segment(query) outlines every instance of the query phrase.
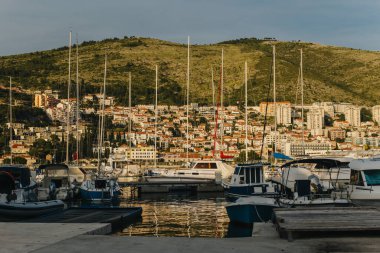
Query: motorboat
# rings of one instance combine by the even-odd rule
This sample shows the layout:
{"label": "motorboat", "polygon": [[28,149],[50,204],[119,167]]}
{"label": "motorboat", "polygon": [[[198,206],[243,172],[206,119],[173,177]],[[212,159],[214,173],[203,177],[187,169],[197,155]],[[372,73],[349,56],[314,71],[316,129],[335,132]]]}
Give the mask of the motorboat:
{"label": "motorboat", "polygon": [[347,189],[349,197],[354,205],[365,206],[380,206],[380,157],[376,157],[374,158],[360,159],[356,159],[350,162],[349,166],[351,170],[350,182]]}
{"label": "motorboat", "polygon": [[12,174],[8,172],[4,171],[0,171],[0,220],[3,221],[13,220],[17,220],[35,217],[55,212],[62,211],[65,207],[63,202],[59,200],[47,201],[41,202],[37,201],[34,192],[35,188],[28,187],[20,188],[20,184]]}
{"label": "motorboat", "polygon": [[266,222],[270,220],[272,216],[273,209],[280,207],[276,199],[274,198],[270,198],[259,196],[252,196],[248,197],[243,197],[239,198],[236,202],[226,205],[226,210],[229,218],[231,222],[245,224],[251,224],[255,222]]}
{"label": "motorboat", "polygon": [[278,197],[279,195],[280,189],[278,184],[271,182],[266,182],[264,179],[265,172],[263,163],[255,163],[251,164],[238,164],[235,168],[234,172],[229,183],[224,183],[223,185],[227,197],[234,199],[241,197],[248,196]]}
{"label": "motorboat", "polygon": [[40,201],[51,200],[66,200],[73,199],[76,192],[76,185],[73,183],[77,181],[75,178],[70,176],[70,171],[69,167],[65,164],[48,164],[46,165],[41,165],[38,169],[44,176],[38,188],[37,196]]}
{"label": "motorboat", "polygon": [[[292,188],[295,182],[294,179],[299,179],[305,179],[303,175],[299,178],[300,175],[300,174],[307,175],[311,177],[315,176],[319,181],[320,186],[323,191],[330,192],[334,190],[340,190],[345,189],[346,185],[350,180],[350,172],[351,170],[348,165],[352,158],[308,158],[304,159],[292,161],[285,164],[281,167],[282,174],[279,178],[272,178],[272,180],[277,181],[282,181],[282,183],[287,185],[287,187]],[[293,180],[290,179],[293,175]],[[299,175],[295,175],[298,173]]]}
{"label": "motorboat", "polygon": [[83,182],[80,188],[81,199],[87,201],[94,201],[99,202],[97,201],[106,202],[113,201],[117,200],[121,193],[121,189],[117,182],[117,178],[109,178],[103,175],[97,175],[92,179],[88,179]]}
{"label": "motorboat", "polygon": [[222,182],[227,180],[232,175],[233,171],[233,167],[220,160],[199,160],[190,164],[189,168],[173,169],[161,169],[151,170],[144,176],[145,180],[149,182],[174,183],[178,182],[179,183],[183,182],[188,183],[197,183],[214,182],[218,184],[222,184]]}

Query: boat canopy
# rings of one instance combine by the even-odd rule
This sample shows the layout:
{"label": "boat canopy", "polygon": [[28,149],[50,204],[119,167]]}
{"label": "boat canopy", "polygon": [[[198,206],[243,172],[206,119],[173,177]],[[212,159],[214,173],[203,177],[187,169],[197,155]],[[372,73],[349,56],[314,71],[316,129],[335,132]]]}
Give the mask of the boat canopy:
{"label": "boat canopy", "polygon": [[352,160],[349,164],[349,167],[354,170],[380,170],[380,158],[372,158],[368,159],[356,159]]}
{"label": "boat canopy", "polygon": [[281,166],[281,168],[288,167],[291,165],[296,164],[308,164],[306,163],[312,164],[316,164],[315,167],[316,169],[321,168],[336,168],[347,167],[350,162],[350,160],[343,159],[325,158],[307,158],[309,159],[304,159],[292,161],[285,164]]}
{"label": "boat canopy", "polygon": [[69,170],[69,167],[65,164],[47,164],[45,165],[40,165],[38,169],[38,170],[42,171],[43,170]]}
{"label": "boat canopy", "polygon": [[15,165],[8,165],[4,166],[1,166],[0,168],[0,172],[6,172],[12,175],[15,181],[19,181],[21,183],[22,187],[26,187],[30,185],[31,175],[30,169],[28,167]]}
{"label": "boat canopy", "polygon": [[0,194],[9,194],[13,191],[11,190],[15,190],[15,182],[13,177],[10,173],[6,172],[0,172]]}

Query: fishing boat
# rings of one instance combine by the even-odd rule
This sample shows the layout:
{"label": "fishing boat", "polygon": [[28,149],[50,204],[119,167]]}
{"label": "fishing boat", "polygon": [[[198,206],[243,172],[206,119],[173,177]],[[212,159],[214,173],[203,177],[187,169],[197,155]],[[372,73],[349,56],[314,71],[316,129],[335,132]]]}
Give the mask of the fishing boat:
{"label": "fishing boat", "polygon": [[350,162],[349,166],[351,170],[350,182],[347,189],[349,197],[354,205],[363,206],[380,206],[380,157],[373,157],[375,158],[360,159],[356,159]]}
{"label": "fishing boat", "polygon": [[258,196],[252,196],[248,197],[243,197],[239,198],[236,202],[226,205],[226,210],[229,218],[231,222],[245,224],[251,224],[255,222],[266,222],[270,220],[272,216],[273,209],[280,207],[276,199]]}
{"label": "fishing boat", "polygon": [[190,164],[189,168],[165,170],[154,170],[148,171],[148,175],[144,176],[145,180],[149,182],[176,183],[184,182],[193,183],[215,182],[221,184],[223,180],[226,180],[232,175],[233,169],[232,167],[222,161],[218,160],[199,160]]}
{"label": "fishing boat", "polygon": [[[0,170],[0,220],[4,221],[16,219],[22,219],[34,217],[60,211],[64,209],[64,202],[57,200],[40,202],[36,200],[36,196],[34,192],[35,188],[33,186],[23,187],[23,184],[27,185],[28,177],[22,176],[18,178],[13,176],[13,174],[4,170]],[[25,167],[21,167],[21,171],[25,171]],[[18,166],[13,166],[14,170]]]}
{"label": "fishing boat", "polygon": [[236,199],[240,197],[249,196],[278,197],[280,193],[280,189],[278,184],[271,182],[266,182],[264,179],[264,163],[254,163],[252,164],[239,164],[236,166],[230,182],[223,184],[225,190],[226,196],[232,199]]}

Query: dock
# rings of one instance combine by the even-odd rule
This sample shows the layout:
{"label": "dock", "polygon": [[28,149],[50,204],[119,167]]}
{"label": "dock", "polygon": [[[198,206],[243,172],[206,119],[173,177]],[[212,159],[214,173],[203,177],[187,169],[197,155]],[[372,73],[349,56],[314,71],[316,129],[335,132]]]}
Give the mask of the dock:
{"label": "dock", "polygon": [[185,253],[204,252],[206,248],[208,253],[234,253],[249,252],[272,253],[276,252],[287,253],[298,253],[365,252],[379,252],[380,242],[380,237],[336,237],[305,239],[289,242],[278,237],[273,224],[267,223],[256,224],[255,232],[252,237],[240,238],[196,238],[174,237],[157,237],[92,235],[84,234],[76,230],[81,225],[75,224],[64,224],[65,230],[61,232],[62,228],[59,226],[36,224],[35,228],[30,231],[28,226],[33,224],[20,224],[8,223],[13,225],[5,227],[0,223],[0,231],[1,235],[0,242],[2,246],[1,253],[19,253],[23,252],[44,253],[65,253],[69,252],[74,253],[123,253],[127,252],[140,253],[145,253],[178,252]]}
{"label": "dock", "polygon": [[68,223],[88,223],[86,224],[96,223],[111,224],[111,232],[125,227],[137,220],[141,219],[142,209],[141,207],[131,207],[123,208],[119,207],[115,208],[101,208],[81,207],[79,208],[70,208],[61,212],[48,215],[24,221],[28,223],[59,223],[63,224]]}
{"label": "dock", "polygon": [[289,239],[287,241],[292,241],[296,238],[313,238],[322,236],[327,237],[331,235],[336,236],[355,236],[380,235],[380,210],[372,207],[345,207],[341,208],[333,207],[323,207],[319,208],[304,208],[274,209],[274,223],[281,238]]}
{"label": "dock", "polygon": [[171,183],[165,182],[128,182],[118,181],[118,184],[122,187],[129,187],[133,191],[137,191],[139,197],[143,193],[166,193],[178,191],[201,192],[223,192],[223,188],[221,184],[216,184],[214,181],[198,183],[194,182],[169,182]]}

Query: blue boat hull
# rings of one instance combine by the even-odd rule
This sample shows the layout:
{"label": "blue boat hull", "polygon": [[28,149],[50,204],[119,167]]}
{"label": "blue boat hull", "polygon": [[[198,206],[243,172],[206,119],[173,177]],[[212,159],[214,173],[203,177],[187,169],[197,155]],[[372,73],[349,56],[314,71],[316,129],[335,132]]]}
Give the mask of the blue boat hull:
{"label": "blue boat hull", "polygon": [[273,210],[274,206],[258,205],[250,205],[246,204],[248,205],[236,205],[228,206],[226,207],[227,213],[231,222],[246,224],[251,224],[255,222],[265,222],[269,221],[272,217]]}
{"label": "blue boat hull", "polygon": [[82,189],[80,189],[80,193],[82,200],[91,201],[110,201],[118,199],[121,193],[120,191],[114,191],[112,197],[109,191],[99,191],[101,190],[94,191]]}

